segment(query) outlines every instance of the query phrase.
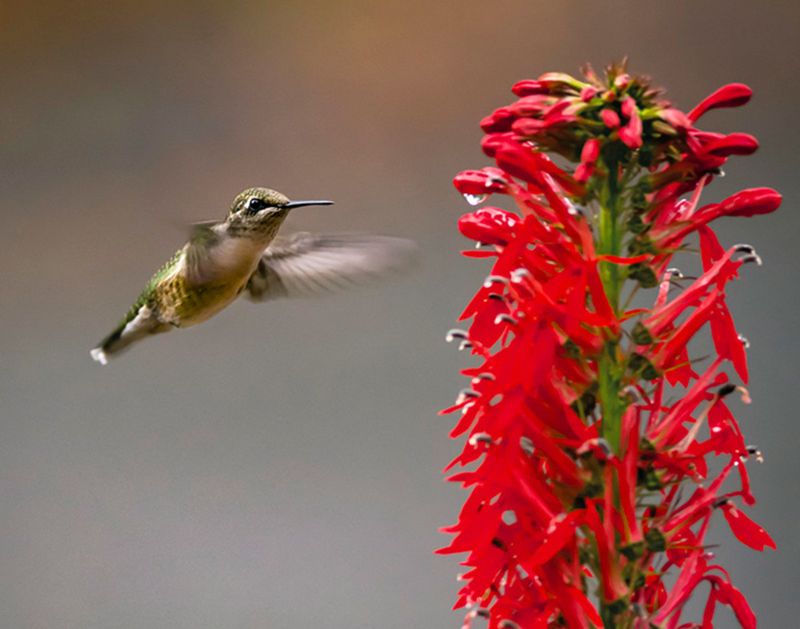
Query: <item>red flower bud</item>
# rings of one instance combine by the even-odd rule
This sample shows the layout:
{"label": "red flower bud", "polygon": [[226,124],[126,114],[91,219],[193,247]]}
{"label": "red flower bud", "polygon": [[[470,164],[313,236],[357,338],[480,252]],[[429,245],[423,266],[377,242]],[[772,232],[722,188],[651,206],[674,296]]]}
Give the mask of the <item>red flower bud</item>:
{"label": "red flower bud", "polygon": [[508,107],[500,107],[491,114],[482,119],[480,126],[483,131],[487,133],[503,132],[510,131],[514,116]]}
{"label": "red flower bud", "polygon": [[490,157],[494,157],[498,148],[510,142],[512,142],[516,135],[512,132],[507,132],[505,133],[492,133],[485,136],[481,141],[481,148],[486,155]]}
{"label": "red flower bud", "polygon": [[622,113],[629,118],[627,124],[619,130],[619,134],[620,140],[629,148],[633,150],[640,148],[642,145],[642,123],[634,99],[629,96],[622,101]]}
{"label": "red flower bud", "polygon": [[553,97],[546,95],[533,95],[520,98],[508,108],[515,117],[527,117],[540,115],[546,109],[553,104]]}
{"label": "red flower bud", "polygon": [[614,79],[614,86],[619,89],[623,89],[627,87],[631,81],[631,77],[628,73],[623,73],[619,75]]}
{"label": "red flower bud", "polygon": [[590,101],[595,96],[599,93],[599,88],[589,85],[588,85],[582,89],[580,95],[581,101],[586,102]]}
{"label": "red flower bud", "polygon": [[533,80],[523,80],[514,84],[511,91],[517,96],[521,97],[539,94],[545,94],[549,93],[549,89],[539,81]]}
{"label": "red flower bud", "polygon": [[541,75],[538,79],[539,83],[547,87],[551,93],[557,93],[561,94],[570,93],[579,93],[586,84],[566,73],[554,72],[550,72]]}
{"label": "red flower bud", "polygon": [[618,128],[621,123],[619,115],[612,109],[604,108],[606,109],[601,110],[600,115],[601,119],[608,128],[613,129]]}
{"label": "red flower bud", "polygon": [[638,115],[638,111],[635,100],[632,97],[628,96],[622,100],[621,109],[622,113],[627,117],[631,117],[635,115]]}
{"label": "red flower bud", "polygon": [[661,111],[659,115],[662,119],[676,129],[681,130],[685,130],[691,128],[692,122],[690,118],[683,112],[674,108],[666,108]]}
{"label": "red flower bud", "polygon": [[584,143],[581,153],[581,163],[576,169],[574,175],[575,180],[582,183],[586,182],[590,178],[594,171],[595,164],[599,156],[600,148],[600,140],[593,138]]}
{"label": "red flower bud", "polygon": [[638,116],[633,116],[625,126],[620,129],[619,134],[620,140],[629,148],[633,150],[640,148],[642,145],[642,123]]}
{"label": "red flower bud", "polygon": [[594,138],[585,142],[581,152],[581,162],[586,163],[594,163],[598,159],[600,150],[600,141]]}

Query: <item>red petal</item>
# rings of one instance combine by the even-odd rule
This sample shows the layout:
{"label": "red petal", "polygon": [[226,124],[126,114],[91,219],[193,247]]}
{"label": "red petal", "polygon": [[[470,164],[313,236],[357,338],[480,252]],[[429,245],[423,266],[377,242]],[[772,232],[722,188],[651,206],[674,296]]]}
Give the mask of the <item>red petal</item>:
{"label": "red petal", "polygon": [[460,173],[454,178],[453,183],[457,190],[462,194],[483,195],[493,192],[506,193],[508,186],[502,173],[499,169],[491,168],[486,168],[479,170],[467,170]]}
{"label": "red petal", "polygon": [[718,601],[731,607],[740,624],[743,629],[756,629],[757,625],[756,617],[742,593],[730,583],[725,581],[720,580],[717,584],[717,592],[716,596]]}
{"label": "red petal", "polygon": [[716,305],[714,313],[710,319],[711,332],[716,351],[720,357],[731,361],[738,374],[744,383],[748,382],[747,356],[743,343],[738,335],[731,315],[724,301],[720,300]]}
{"label": "red petal", "polygon": [[754,136],[743,133],[733,133],[726,136],[712,140],[702,146],[702,153],[719,157],[727,157],[731,155],[749,155],[753,153],[757,150],[759,145],[757,140]]}
{"label": "red petal", "polygon": [[746,104],[750,99],[752,95],[752,90],[746,85],[738,83],[733,83],[721,87],[698,104],[688,115],[691,121],[695,121],[711,109],[737,107]]}
{"label": "red petal", "polygon": [[583,511],[573,511],[562,520],[555,525],[552,531],[548,533],[542,543],[530,559],[530,564],[535,565],[541,564],[548,561],[553,557],[570,541],[574,539],[575,535],[575,528],[583,518]]}
{"label": "red petal", "polygon": [[458,221],[458,228],[464,236],[473,240],[487,244],[504,245],[514,237],[514,230],[520,223],[519,217],[512,213],[498,208],[486,207],[460,217]]}
{"label": "red petal", "polygon": [[771,213],[777,209],[780,205],[783,197],[775,190],[768,188],[753,188],[743,190],[732,195],[719,204],[719,211],[720,215],[731,216],[743,216],[748,217],[756,215]]}
{"label": "red petal", "polygon": [[769,534],[760,526],[739,510],[736,507],[733,503],[727,502],[722,507],[724,515],[732,531],[739,541],[752,548],[758,551],[763,551],[767,546],[776,549],[776,544]]}

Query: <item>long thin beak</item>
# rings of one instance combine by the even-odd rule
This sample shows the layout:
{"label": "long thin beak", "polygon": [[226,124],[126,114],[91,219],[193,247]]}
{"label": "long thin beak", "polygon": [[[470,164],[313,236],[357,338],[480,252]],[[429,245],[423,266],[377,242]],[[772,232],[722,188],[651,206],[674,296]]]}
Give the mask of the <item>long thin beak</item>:
{"label": "long thin beak", "polygon": [[328,200],[302,200],[298,201],[291,201],[284,206],[284,208],[291,209],[308,206],[312,206],[333,205],[335,202]]}

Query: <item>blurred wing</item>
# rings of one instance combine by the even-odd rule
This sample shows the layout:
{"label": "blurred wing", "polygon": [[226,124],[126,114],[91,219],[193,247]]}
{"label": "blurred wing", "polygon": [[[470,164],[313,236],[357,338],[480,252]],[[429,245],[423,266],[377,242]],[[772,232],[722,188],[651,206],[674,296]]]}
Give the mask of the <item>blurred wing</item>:
{"label": "blurred wing", "polygon": [[321,234],[299,233],[286,238],[276,238],[263,255],[246,287],[247,297],[256,302],[283,297],[307,296],[334,292],[360,284],[402,267],[409,261],[415,249],[414,243],[404,239],[389,237],[353,234]]}
{"label": "blurred wing", "polygon": [[220,240],[218,235],[213,229],[215,222],[203,222],[193,224],[189,240],[185,248],[185,268],[187,276],[192,282],[201,283],[209,279],[208,267],[209,261],[209,250]]}

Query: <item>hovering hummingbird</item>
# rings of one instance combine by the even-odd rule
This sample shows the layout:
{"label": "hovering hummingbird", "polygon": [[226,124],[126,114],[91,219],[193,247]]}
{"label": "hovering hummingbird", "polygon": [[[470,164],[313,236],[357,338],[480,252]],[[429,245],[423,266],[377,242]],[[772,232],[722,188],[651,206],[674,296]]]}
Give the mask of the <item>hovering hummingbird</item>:
{"label": "hovering hummingbird", "polygon": [[119,325],[89,353],[94,360],[105,365],[109,358],[144,337],[203,322],[216,314],[242,294],[255,302],[334,291],[401,266],[414,248],[412,241],[388,237],[351,234],[321,234],[297,233],[287,237],[275,236],[291,209],[307,206],[332,205],[329,200],[291,201],[284,195],[272,189],[256,187],[247,189],[235,197],[226,218],[221,222],[196,223],[187,243],[154,275]]}

